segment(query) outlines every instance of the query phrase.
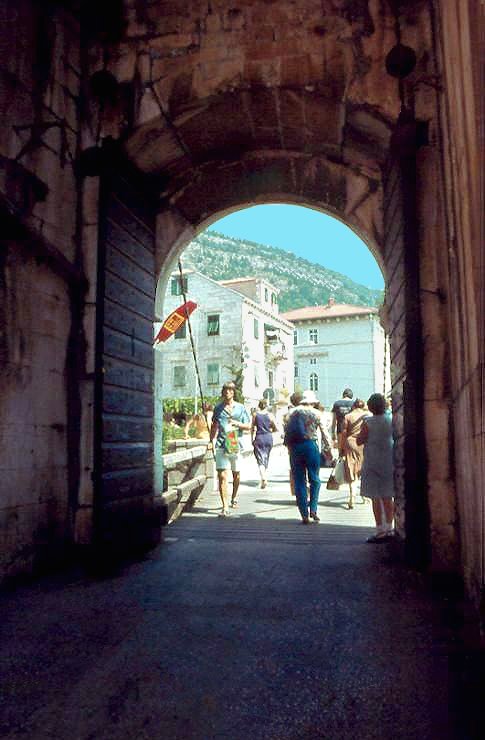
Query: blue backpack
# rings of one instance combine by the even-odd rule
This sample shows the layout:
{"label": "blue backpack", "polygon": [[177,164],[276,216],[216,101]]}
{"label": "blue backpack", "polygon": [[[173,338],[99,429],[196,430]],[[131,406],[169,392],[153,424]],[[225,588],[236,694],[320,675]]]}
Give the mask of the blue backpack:
{"label": "blue backpack", "polygon": [[284,444],[289,445],[304,441],[307,437],[307,432],[305,422],[305,415],[297,410],[295,410],[291,415],[286,426],[284,438]]}

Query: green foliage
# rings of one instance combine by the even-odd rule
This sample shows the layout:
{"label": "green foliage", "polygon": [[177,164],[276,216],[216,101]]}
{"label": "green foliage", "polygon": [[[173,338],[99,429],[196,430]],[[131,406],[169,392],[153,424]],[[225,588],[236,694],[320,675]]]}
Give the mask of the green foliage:
{"label": "green foliage", "polygon": [[184,435],[184,429],[183,427],[168,423],[164,421],[163,424],[162,450],[162,454],[166,454],[169,450],[168,447],[170,441],[174,439],[183,439]]}
{"label": "green foliage", "polygon": [[[185,424],[171,423],[167,417],[172,416],[176,422],[179,415],[185,415],[188,421],[194,413],[195,406],[193,397],[181,397],[179,398],[167,398],[163,399],[163,411],[164,415],[162,440],[162,454],[166,454],[169,451],[168,446],[170,441],[176,439],[183,439],[185,431]],[[208,396],[204,398],[204,402],[213,406],[220,401],[220,396]],[[188,431],[191,437],[195,435],[195,430],[193,427]],[[197,408],[199,414],[201,411],[201,406],[200,399],[198,399]],[[183,420],[179,417],[180,421]]]}
{"label": "green foliage", "polygon": [[[195,413],[195,406],[194,397],[163,398],[163,414],[173,414],[184,413],[189,417]],[[204,396],[204,402],[209,404],[214,405],[220,400],[219,396]],[[200,398],[197,399],[197,409],[199,413],[201,409]]]}

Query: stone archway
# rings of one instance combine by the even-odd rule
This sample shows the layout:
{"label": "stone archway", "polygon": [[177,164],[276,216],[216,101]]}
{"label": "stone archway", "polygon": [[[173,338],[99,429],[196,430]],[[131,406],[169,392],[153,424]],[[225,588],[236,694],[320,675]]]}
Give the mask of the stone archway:
{"label": "stone archway", "polygon": [[[421,481],[427,480],[424,460],[416,464],[416,441],[413,435],[418,417],[417,400],[408,390],[419,387],[419,380],[412,375],[419,366],[416,362],[416,343],[410,343],[410,352],[406,348],[408,340],[403,325],[419,303],[417,291],[413,294],[409,271],[404,265],[404,243],[402,239],[386,249],[385,233],[381,224],[381,213],[388,215],[389,209],[383,208],[382,185],[378,180],[369,180],[353,169],[334,165],[318,157],[297,157],[302,186],[298,193],[290,191],[295,179],[295,169],[286,157],[258,152],[246,156],[244,162],[225,163],[206,170],[171,198],[159,214],[157,229],[157,314],[161,317],[167,279],[177,259],[192,238],[207,225],[233,210],[260,203],[281,202],[307,206],[336,216],[360,234],[381,266],[387,285],[387,304],[390,309],[387,329],[390,333],[391,355],[394,359],[394,381],[393,394],[396,424],[396,488],[398,530],[407,541],[408,554],[414,563],[422,566],[426,562],[429,538],[428,513],[424,483],[416,493],[417,470]],[[397,203],[401,213],[396,213],[396,197],[391,193],[389,198],[394,216],[402,224],[404,213],[402,199]],[[403,231],[389,227],[389,242]],[[415,496],[419,496],[420,507],[416,511]],[[408,197],[408,217],[411,218],[410,201]],[[403,398],[403,387],[407,388],[407,397]],[[240,201],[241,193],[250,200]],[[413,464],[406,465],[408,456]],[[396,313],[398,304],[402,311]]]}
{"label": "stone archway", "polygon": [[[390,261],[387,243],[393,216],[386,203],[389,179],[383,180],[400,111],[410,109],[415,120],[426,122],[424,144],[415,155],[417,234],[393,254],[412,256],[415,285],[411,293],[421,314],[408,313],[423,335],[417,354],[423,359],[423,394],[417,402],[423,412],[428,473],[419,506],[429,506],[432,568],[462,574],[477,603],[483,584],[483,523],[477,518],[483,473],[477,464],[483,442],[481,407],[483,355],[480,323],[479,168],[477,38],[478,12],[470,2],[455,4],[440,0],[290,0],[250,2],[106,2],[102,10],[93,3],[49,3],[48,13],[36,14],[32,0],[8,4],[11,29],[1,62],[9,101],[1,146],[2,206],[13,225],[2,285],[10,307],[1,344],[7,358],[7,383],[0,421],[6,433],[1,462],[18,493],[2,511],[4,540],[8,551],[4,572],[19,572],[34,560],[38,542],[91,542],[92,474],[93,317],[96,311],[97,181],[83,179],[84,166],[109,136],[121,144],[135,168],[149,176],[156,191],[159,244],[156,273],[214,216],[246,204],[282,199],[315,205],[337,215],[376,245],[376,256],[392,284],[400,281],[401,261]],[[39,401],[35,419],[25,421],[21,438],[29,441],[27,455],[17,455],[17,436],[9,434],[29,394]],[[34,340],[26,309],[47,314],[42,340]],[[79,339],[80,353],[64,364],[67,345]],[[52,306],[62,306],[61,326],[49,322]],[[390,315],[397,336],[407,325]],[[52,373],[44,377],[45,357],[53,358]],[[54,43],[45,45],[46,28]],[[38,286],[44,294],[32,303]],[[65,387],[74,393],[66,404]]]}
{"label": "stone archway", "polygon": [[[322,202],[310,201],[310,196],[296,195],[292,193],[272,191],[268,193],[262,192],[251,202],[238,204],[234,199],[234,194],[225,189],[222,181],[221,188],[221,210],[216,210],[207,217],[197,227],[188,222],[173,205],[159,213],[157,221],[156,257],[157,267],[155,309],[155,319],[160,322],[166,315],[164,304],[169,279],[177,269],[177,264],[189,242],[210,225],[232,212],[253,206],[271,203],[279,203],[310,208],[332,216],[349,225],[333,208],[323,206]],[[164,394],[163,383],[163,352],[155,354],[155,450],[162,450],[162,418],[163,414],[162,399]],[[380,269],[383,270],[381,254],[378,245],[362,231],[362,217],[359,221],[359,230],[353,225],[353,229],[366,244],[371,252],[377,259]],[[156,490],[161,490],[163,476],[160,453],[154,454]],[[204,208],[203,194],[206,190],[203,180],[194,198]],[[277,187],[277,182],[274,177],[274,173],[269,173],[273,189]],[[262,158],[258,158],[261,167]]]}
{"label": "stone archway", "polygon": [[[183,13],[177,5],[168,18],[155,3],[149,10],[139,5],[130,17],[128,34],[101,71],[96,71],[110,90],[119,89],[99,111],[99,129],[103,135],[121,136],[126,157],[145,175],[159,180],[160,206],[157,222],[156,275],[173,264],[178,253],[193,235],[217,216],[250,204],[280,201],[314,206],[340,218],[365,238],[382,269],[386,273],[382,208],[382,171],[401,104],[399,85],[385,70],[384,57],[396,41],[394,10],[365,2],[352,10],[330,1],[324,8],[283,4],[275,20],[264,2],[249,10],[206,7],[205,11],[190,4]],[[196,21],[201,40],[183,49],[183,37],[166,35],[166,23],[187,26]],[[227,58],[217,58],[218,37],[231,43]],[[126,94],[130,84],[134,106],[129,113],[130,127],[126,129]],[[297,15],[304,25],[291,42]],[[266,43],[259,26],[263,25],[270,34]],[[276,44],[277,35],[286,40]]]}

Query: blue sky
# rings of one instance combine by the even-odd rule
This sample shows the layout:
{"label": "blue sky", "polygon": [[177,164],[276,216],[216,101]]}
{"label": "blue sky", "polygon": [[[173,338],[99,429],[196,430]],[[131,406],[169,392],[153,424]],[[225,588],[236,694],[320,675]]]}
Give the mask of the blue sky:
{"label": "blue sky", "polygon": [[213,223],[209,228],[226,235],[280,248],[347,276],[356,282],[375,289],[384,289],[384,281],[377,263],[366,245],[353,231],[338,220],[321,212],[298,206],[274,204],[250,207],[234,213]]}

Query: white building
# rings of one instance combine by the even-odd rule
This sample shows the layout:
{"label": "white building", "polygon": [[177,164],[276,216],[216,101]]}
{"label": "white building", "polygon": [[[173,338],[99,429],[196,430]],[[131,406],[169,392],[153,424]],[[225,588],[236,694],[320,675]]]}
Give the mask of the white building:
{"label": "white building", "polygon": [[[247,406],[255,406],[264,394],[277,400],[280,394],[293,389],[293,325],[278,315],[277,289],[264,279],[250,278],[217,282],[193,270],[184,270],[183,277],[186,297],[199,305],[190,318],[203,392],[207,396],[218,395],[223,382],[233,378],[234,370],[244,363],[243,392]],[[164,397],[186,397],[199,395],[187,323],[173,337],[159,347],[156,364],[161,363],[161,384]],[[165,317],[183,303],[180,273],[173,273],[168,283],[163,312]]]}
{"label": "white building", "polygon": [[314,390],[326,408],[331,408],[335,400],[341,397],[342,390],[347,387],[353,389],[354,397],[359,397],[366,401],[373,392],[389,393],[390,389],[390,365],[388,344],[376,308],[337,304],[331,299],[327,305],[306,307],[287,312],[281,315],[294,324],[294,387]]}

